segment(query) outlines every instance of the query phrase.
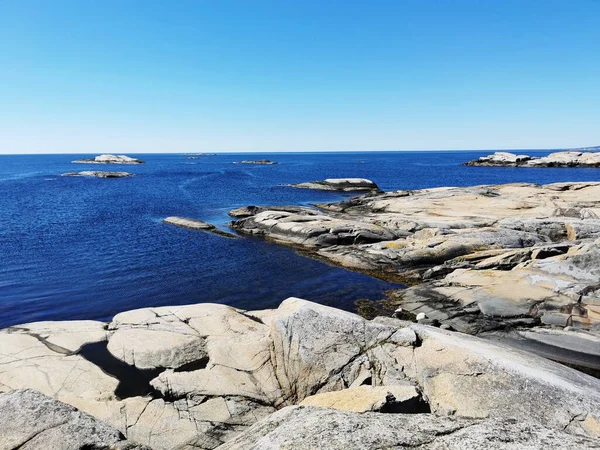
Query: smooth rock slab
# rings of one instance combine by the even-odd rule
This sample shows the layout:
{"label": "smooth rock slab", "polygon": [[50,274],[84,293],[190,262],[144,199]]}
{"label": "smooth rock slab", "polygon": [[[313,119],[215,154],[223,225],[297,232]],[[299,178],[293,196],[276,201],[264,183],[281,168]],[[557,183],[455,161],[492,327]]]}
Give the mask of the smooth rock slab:
{"label": "smooth rock slab", "polygon": [[506,450],[537,450],[545,448],[576,450],[583,448],[600,448],[600,441],[580,436],[575,436],[526,421],[496,420],[479,421],[470,419],[439,417],[428,414],[408,414],[353,413],[330,409],[292,406],[283,409],[256,424],[236,438],[217,448],[217,450],[337,450],[341,449],[356,450],[368,449],[417,448],[425,450],[446,450],[450,449],[479,450],[499,449]]}
{"label": "smooth rock slab", "polygon": [[412,405],[416,403],[420,396],[415,387],[411,385],[381,386],[371,386],[363,385],[338,391],[322,393],[305,398],[300,404],[302,406],[311,406],[336,409],[344,411],[361,412],[409,412]]}

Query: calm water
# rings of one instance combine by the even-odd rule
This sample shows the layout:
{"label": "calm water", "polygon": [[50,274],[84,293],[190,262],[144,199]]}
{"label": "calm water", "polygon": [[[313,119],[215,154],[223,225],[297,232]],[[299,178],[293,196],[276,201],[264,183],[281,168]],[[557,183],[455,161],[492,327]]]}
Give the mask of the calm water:
{"label": "calm water", "polygon": [[[268,243],[258,238],[229,239],[207,233],[178,228],[161,223],[164,216],[175,215],[196,218],[227,227],[229,209],[247,205],[280,205],[343,200],[345,194],[293,189],[282,184],[336,177],[364,177],[374,180],[383,190],[410,189],[450,185],[458,186],[522,181],[541,183],[581,180],[600,180],[600,169],[522,169],[461,167],[461,162],[489,153],[479,152],[357,153],[239,155],[227,154],[190,159],[181,155],[140,155],[147,163],[139,166],[88,166],[71,164],[72,155],[29,156],[0,156],[0,327],[32,321],[88,318],[107,320],[120,311],[149,306],[211,302],[223,303],[247,309],[272,308],[291,295],[351,310],[356,299],[377,298],[394,285],[300,256],[292,249]],[[122,179],[98,179],[59,177],[62,172],[85,170],[128,170],[138,176]],[[233,165],[234,160],[264,158],[281,162],[273,166]]]}

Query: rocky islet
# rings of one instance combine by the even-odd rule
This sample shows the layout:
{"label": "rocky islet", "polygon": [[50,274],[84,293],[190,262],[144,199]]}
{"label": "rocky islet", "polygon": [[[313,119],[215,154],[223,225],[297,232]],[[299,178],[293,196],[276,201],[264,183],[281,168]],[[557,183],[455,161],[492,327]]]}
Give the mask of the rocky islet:
{"label": "rocky islet", "polygon": [[559,152],[555,152],[543,157],[537,157],[521,154],[521,155],[508,152],[499,152],[473,160],[467,162],[463,165],[472,166],[495,167],[529,167],[533,168],[540,167],[561,167],[596,168],[600,167],[600,152],[564,151]]}
{"label": "rocky islet", "polygon": [[104,154],[92,158],[75,160],[71,163],[84,164],[142,164],[145,162],[140,159],[134,158],[124,155],[116,155]]}
{"label": "rocky islet", "polygon": [[359,191],[379,191],[379,187],[372,181],[364,178],[332,178],[321,181],[304,182],[300,183],[289,185],[296,188],[306,189],[323,190],[348,192]]}
{"label": "rocky islet", "polygon": [[120,172],[98,171],[81,171],[79,172],[70,172],[62,174],[60,176],[77,177],[85,177],[106,178],[122,178],[131,177],[135,175],[127,172]]}

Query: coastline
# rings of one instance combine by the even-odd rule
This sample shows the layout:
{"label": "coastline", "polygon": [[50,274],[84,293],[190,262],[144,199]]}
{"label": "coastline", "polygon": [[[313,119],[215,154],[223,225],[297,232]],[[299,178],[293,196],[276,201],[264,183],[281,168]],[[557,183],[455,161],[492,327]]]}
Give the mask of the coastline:
{"label": "coastline", "polygon": [[[104,431],[94,434],[94,442],[135,449],[242,449],[270,441],[275,448],[297,441],[299,430],[310,430],[303,441],[308,449],[320,442],[323,448],[336,448],[330,430],[377,424],[377,433],[362,432],[356,437],[362,446],[404,442],[396,430],[411,426],[425,443],[443,446],[476,445],[482,438],[490,445],[517,441],[568,448],[600,446],[600,380],[596,376],[598,356],[597,279],[600,248],[600,221],[597,217],[599,183],[586,182],[545,185],[512,184],[370,193],[338,202],[305,207],[251,207],[234,210],[233,230],[294,248],[299,254],[374,276],[408,281],[411,287],[390,292],[385,306],[397,318],[381,316],[376,303],[362,304],[370,320],[355,314],[296,298],[285,299],[277,309],[247,310],[209,303],[136,309],[117,314],[110,322],[66,321],[29,323],[0,329],[0,346],[5,349],[0,369],[0,411],[11,407],[25,430],[29,428],[28,413],[39,404],[44,405],[37,415],[75,414],[78,422],[57,431],[59,437],[73,426],[83,431],[70,437],[90,445],[88,427]],[[170,223],[211,232],[213,224],[175,217]],[[0,432],[18,435],[21,431],[0,419]],[[589,376],[568,366],[583,364],[590,358]],[[335,438],[345,440],[353,434],[344,432]],[[46,428],[34,435],[45,436]]]}
{"label": "coastline", "polygon": [[263,237],[273,242],[293,247],[304,255],[382,279],[405,284],[407,289],[389,291],[386,299],[357,305],[359,311],[371,319],[376,313],[396,311],[406,317],[425,316],[421,322],[476,335],[495,331],[499,342],[513,330],[560,329],[561,333],[554,345],[542,352],[535,343],[522,338],[520,345],[558,361],[574,364],[560,347],[578,338],[580,332],[597,344],[597,348],[588,364],[579,357],[582,370],[598,375],[595,359],[600,358],[600,300],[597,289],[600,256],[600,202],[596,201],[600,183],[556,183],[544,186],[523,184],[430,189],[365,194],[339,203],[313,205],[313,209],[304,207],[254,207],[234,211],[233,229],[239,232]]}

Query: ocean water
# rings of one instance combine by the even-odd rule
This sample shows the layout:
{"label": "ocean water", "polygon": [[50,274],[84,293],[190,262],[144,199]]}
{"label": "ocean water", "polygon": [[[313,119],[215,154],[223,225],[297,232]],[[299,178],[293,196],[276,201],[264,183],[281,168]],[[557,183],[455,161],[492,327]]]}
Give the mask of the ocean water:
{"label": "ocean water", "polygon": [[[118,312],[141,307],[209,302],[222,303],[246,309],[273,308],[288,296],[297,296],[352,311],[356,299],[380,299],[385,290],[398,286],[301,256],[295,250],[252,237],[230,239],[204,232],[184,229],[161,223],[162,218],[172,215],[201,219],[227,229],[229,209],[247,205],[294,205],[343,200],[348,194],[295,189],[283,184],[337,177],[362,177],[372,179],[384,190],[521,182],[600,181],[600,169],[529,169],[462,167],[459,163],[490,153],[483,152],[395,152],[272,154],[222,154],[191,159],[183,155],[139,155],[147,164],[136,166],[71,165],[71,159],[95,155],[56,155],[0,156],[0,327],[41,320],[90,319],[108,320]],[[137,174],[133,178],[107,179],[60,177],[61,173],[81,170],[125,170]],[[281,164],[269,166],[237,165],[233,161],[261,158],[275,160]]]}

